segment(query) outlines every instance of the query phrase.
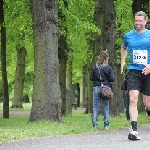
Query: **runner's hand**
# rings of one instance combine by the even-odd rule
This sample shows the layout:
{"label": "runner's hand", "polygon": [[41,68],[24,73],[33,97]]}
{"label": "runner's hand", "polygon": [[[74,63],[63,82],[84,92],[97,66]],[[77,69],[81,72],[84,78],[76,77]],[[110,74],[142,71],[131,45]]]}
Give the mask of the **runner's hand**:
{"label": "runner's hand", "polygon": [[121,74],[123,74],[123,70],[124,70],[125,63],[121,63]]}
{"label": "runner's hand", "polygon": [[142,64],[146,67],[142,70],[142,74],[146,75],[150,73],[150,64]]}

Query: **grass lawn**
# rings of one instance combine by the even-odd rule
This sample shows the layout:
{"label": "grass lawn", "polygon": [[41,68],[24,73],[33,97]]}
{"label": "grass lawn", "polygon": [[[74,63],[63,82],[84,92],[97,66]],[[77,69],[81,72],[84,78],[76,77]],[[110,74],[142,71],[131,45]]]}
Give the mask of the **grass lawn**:
{"label": "grass lawn", "polygon": [[[52,136],[62,135],[77,134],[82,134],[96,132],[98,131],[93,130],[91,120],[91,114],[84,114],[79,111],[78,113],[74,113],[71,115],[66,115],[62,117],[62,122],[56,122],[46,121],[44,120],[36,122],[28,123],[29,117],[29,115],[17,116],[10,116],[10,118],[8,119],[4,119],[1,115],[0,118],[0,143],[12,141],[16,141],[24,139],[34,138]],[[110,125],[109,129],[112,130],[123,128],[129,128],[130,126],[130,121],[126,120],[125,114],[120,114],[120,116],[112,117],[110,117]],[[138,125],[147,124],[148,120],[145,112],[139,114]],[[99,129],[97,130],[102,131],[103,129],[103,116],[99,115],[99,120],[98,125],[99,123]],[[31,108],[31,104],[29,103],[25,103],[27,104],[23,104],[24,109],[19,109],[22,110],[30,110]],[[2,112],[2,103],[0,103],[0,109]],[[12,110],[11,108],[10,111]]]}

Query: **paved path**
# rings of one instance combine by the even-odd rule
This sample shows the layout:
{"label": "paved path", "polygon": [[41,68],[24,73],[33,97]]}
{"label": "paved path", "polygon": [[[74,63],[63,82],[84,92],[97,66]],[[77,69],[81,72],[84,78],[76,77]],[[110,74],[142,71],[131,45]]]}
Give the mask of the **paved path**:
{"label": "paved path", "polygon": [[138,130],[140,134],[141,140],[137,141],[130,141],[127,139],[128,129],[122,129],[113,131],[105,132],[105,131],[92,134],[73,135],[65,136],[61,136],[42,138],[25,140],[16,142],[5,143],[0,145],[0,150],[150,150],[150,124],[148,124],[142,126],[138,128]]}

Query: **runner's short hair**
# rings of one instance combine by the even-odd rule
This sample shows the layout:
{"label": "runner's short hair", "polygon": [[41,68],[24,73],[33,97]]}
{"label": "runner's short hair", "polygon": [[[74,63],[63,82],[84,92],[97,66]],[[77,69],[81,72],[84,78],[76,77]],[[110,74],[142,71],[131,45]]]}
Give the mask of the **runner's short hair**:
{"label": "runner's short hair", "polygon": [[147,20],[148,20],[148,17],[146,13],[142,11],[137,11],[139,12],[135,13],[135,16],[144,16],[144,19]]}

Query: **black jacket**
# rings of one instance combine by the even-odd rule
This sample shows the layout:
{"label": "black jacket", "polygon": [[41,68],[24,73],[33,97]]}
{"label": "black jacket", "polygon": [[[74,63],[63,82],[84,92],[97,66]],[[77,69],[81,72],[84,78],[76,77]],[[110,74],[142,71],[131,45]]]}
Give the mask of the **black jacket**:
{"label": "black jacket", "polygon": [[[103,85],[106,86],[112,87],[111,86],[110,82],[112,82],[114,81],[114,74],[112,68],[112,67],[107,64],[101,64],[103,65],[98,64],[94,64],[96,65],[93,65],[90,76],[90,80],[93,81],[93,87],[96,86],[101,86],[101,83],[102,82]],[[100,67],[101,79],[101,81],[100,83],[100,77],[98,67]]]}

